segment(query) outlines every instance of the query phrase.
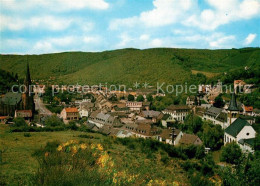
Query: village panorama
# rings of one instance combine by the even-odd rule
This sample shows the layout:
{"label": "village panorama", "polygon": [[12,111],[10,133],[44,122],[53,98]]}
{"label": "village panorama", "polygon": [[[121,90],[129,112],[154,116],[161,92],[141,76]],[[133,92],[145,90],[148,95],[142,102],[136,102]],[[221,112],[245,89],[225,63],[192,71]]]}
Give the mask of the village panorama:
{"label": "village panorama", "polygon": [[0,173],[0,186],[18,185],[73,186],[113,185],[180,186],[258,186],[260,182],[260,38],[259,26],[260,20],[260,0],[147,0],[143,1],[121,0],[48,0],[40,1],[0,0]]}

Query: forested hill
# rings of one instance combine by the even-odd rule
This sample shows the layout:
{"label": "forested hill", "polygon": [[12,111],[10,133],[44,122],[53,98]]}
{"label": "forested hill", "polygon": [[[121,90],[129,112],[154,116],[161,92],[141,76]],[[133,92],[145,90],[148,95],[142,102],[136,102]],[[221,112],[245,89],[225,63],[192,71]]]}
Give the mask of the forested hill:
{"label": "forested hill", "polygon": [[100,52],[68,52],[51,54],[35,55],[0,55],[0,68],[9,72],[18,73],[19,77],[24,77],[27,60],[30,65],[32,79],[42,79],[46,80],[51,77],[57,82],[62,83],[68,83],[93,84],[106,82],[119,84],[123,83],[128,84],[135,82],[147,82],[154,85],[157,81],[174,84],[179,83],[196,81],[200,78],[195,74],[200,73],[204,74],[208,77],[212,77],[236,69],[244,69],[245,66],[252,67],[260,64],[260,48],[229,49],[223,50],[184,49],[162,48],[156,48],[143,50],[135,49],[125,49]]}

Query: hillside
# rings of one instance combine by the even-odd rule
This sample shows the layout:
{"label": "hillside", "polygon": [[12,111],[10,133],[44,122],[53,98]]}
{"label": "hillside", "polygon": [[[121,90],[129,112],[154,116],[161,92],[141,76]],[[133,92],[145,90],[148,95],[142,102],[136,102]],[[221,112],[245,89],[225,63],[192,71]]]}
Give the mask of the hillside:
{"label": "hillside", "polygon": [[93,84],[101,83],[132,84],[137,81],[142,82],[146,81],[151,84],[156,84],[156,81],[170,83],[172,84],[195,81],[192,74],[200,73],[205,74],[208,78],[227,71],[247,66],[258,65],[260,60],[260,48],[216,50],[190,49],[155,48],[142,50],[136,49],[127,49],[99,52],[71,52],[37,55],[1,55],[0,58],[1,69],[18,74],[20,78],[24,76],[26,61],[30,62],[31,73],[33,79],[43,79],[47,80],[51,77],[55,77],[55,82],[62,83],[68,83]]}

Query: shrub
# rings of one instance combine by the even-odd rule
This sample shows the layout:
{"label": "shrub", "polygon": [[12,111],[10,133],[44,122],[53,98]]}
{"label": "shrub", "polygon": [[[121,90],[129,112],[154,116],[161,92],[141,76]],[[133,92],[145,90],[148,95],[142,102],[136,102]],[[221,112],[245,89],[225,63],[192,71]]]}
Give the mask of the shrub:
{"label": "shrub", "polygon": [[28,126],[24,119],[25,118],[19,117],[18,117],[14,119],[14,126],[17,127],[24,127]]}
{"label": "shrub", "polygon": [[240,148],[236,143],[232,142],[233,143],[229,143],[222,147],[221,152],[220,160],[223,161],[228,162],[226,163],[237,164],[241,161],[240,160],[241,156],[242,158],[242,152]]}

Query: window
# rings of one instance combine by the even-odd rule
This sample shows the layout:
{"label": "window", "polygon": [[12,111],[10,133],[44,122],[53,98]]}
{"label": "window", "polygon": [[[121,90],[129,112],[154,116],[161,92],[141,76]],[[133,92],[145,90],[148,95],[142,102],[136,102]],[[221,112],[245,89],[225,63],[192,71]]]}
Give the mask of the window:
{"label": "window", "polygon": [[249,136],[249,133],[246,133],[247,136]]}

